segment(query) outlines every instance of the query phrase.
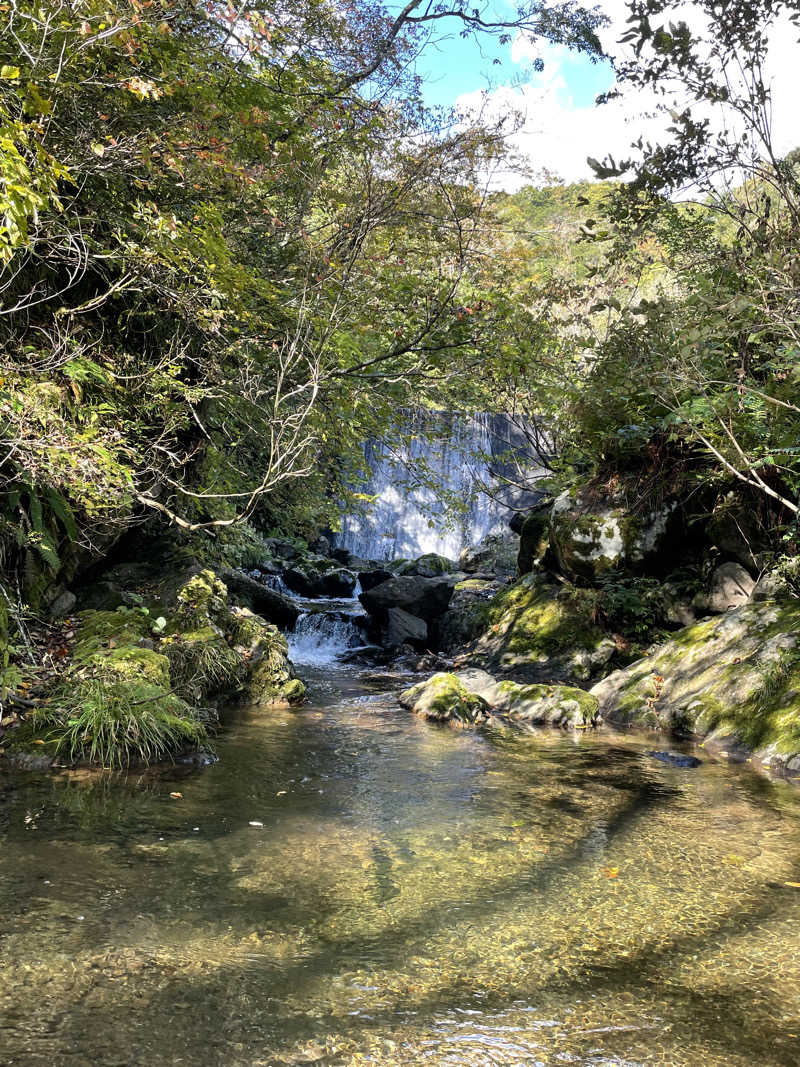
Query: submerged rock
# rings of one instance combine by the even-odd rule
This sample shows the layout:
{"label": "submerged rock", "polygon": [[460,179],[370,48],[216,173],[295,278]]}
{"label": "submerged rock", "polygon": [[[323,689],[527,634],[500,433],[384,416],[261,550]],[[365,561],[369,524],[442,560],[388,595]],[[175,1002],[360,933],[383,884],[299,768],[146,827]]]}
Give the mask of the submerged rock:
{"label": "submerged rock", "polygon": [[695,768],[702,765],[702,761],[694,756],[663,751],[649,751],[647,755],[661,762],[667,763],[673,766],[683,769]]}

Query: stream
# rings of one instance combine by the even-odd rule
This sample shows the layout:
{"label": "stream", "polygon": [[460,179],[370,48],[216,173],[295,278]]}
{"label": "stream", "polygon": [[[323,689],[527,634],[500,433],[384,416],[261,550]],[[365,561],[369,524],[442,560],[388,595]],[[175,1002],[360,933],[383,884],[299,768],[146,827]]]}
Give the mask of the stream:
{"label": "stream", "polygon": [[[593,733],[474,731],[434,727],[399,709],[391,696],[403,679],[360,673],[329,656],[314,623],[295,647],[312,699],[302,710],[233,708],[215,744],[220,762],[201,770],[169,766],[138,775],[66,771],[49,776],[0,773],[0,1061],[1,1065],[273,1065],[292,1064],[463,1065],[793,1065],[800,1063],[800,792],[704,756],[701,767],[683,771],[650,758],[653,738],[601,729]],[[334,627],[341,649],[352,645],[352,635]]]}

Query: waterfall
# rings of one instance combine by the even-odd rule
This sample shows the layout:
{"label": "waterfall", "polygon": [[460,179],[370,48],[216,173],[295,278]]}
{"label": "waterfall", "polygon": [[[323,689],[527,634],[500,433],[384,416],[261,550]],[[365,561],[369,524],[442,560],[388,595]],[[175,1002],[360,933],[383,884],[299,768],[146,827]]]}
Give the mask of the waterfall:
{"label": "waterfall", "polygon": [[419,412],[410,417],[397,450],[374,440],[365,444],[365,460],[371,474],[362,491],[375,499],[367,515],[346,515],[336,544],[366,559],[416,558],[432,551],[456,560],[462,548],[480,541],[489,534],[505,532],[514,508],[530,506],[539,498],[531,489],[505,485],[501,477],[518,477],[522,467],[528,487],[547,472],[533,452],[522,421],[507,416],[484,414],[469,416],[439,415]]}
{"label": "waterfall", "polygon": [[294,664],[317,666],[335,664],[347,651],[364,646],[365,641],[363,631],[354,619],[364,617],[349,615],[345,612],[317,611],[304,614],[298,618],[293,631],[288,636],[290,658]]}

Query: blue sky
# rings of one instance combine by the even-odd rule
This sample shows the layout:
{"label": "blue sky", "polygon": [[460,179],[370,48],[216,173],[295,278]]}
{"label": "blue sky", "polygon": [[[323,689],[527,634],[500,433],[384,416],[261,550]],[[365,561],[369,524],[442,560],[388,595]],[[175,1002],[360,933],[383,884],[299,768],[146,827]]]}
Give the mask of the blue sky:
{"label": "blue sky", "polygon": [[[534,81],[548,78],[551,73],[547,68],[556,62],[544,56],[545,69],[540,76],[532,71],[529,62],[515,63],[511,57],[511,45],[499,45],[496,40],[481,41],[453,36],[425,50],[418,63],[418,71],[424,81],[426,101],[432,105],[451,106],[462,95],[513,83],[521,79]],[[611,65],[604,61],[593,64],[588,57],[569,53],[558,59],[559,70],[568,87],[567,95],[575,107],[591,107],[598,94],[607,90],[614,81]],[[500,60],[499,64],[492,63],[494,59]]]}
{"label": "blue sky", "polygon": [[[483,112],[487,118],[514,116],[509,141],[518,155],[526,160],[537,181],[550,182],[555,175],[568,182],[594,178],[586,158],[629,158],[631,146],[640,136],[655,143],[664,139],[668,118],[655,115],[656,94],[630,94],[597,108],[594,99],[614,85],[613,71],[607,62],[593,64],[589,59],[558,46],[518,37],[503,46],[491,38],[480,41],[459,37],[455,24],[449,37],[424,49],[416,67],[423,80],[427,103]],[[773,86],[773,130],[777,151],[786,151],[800,143],[800,113],[797,109],[799,48],[795,29],[778,25],[770,36],[772,45],[768,70]],[[629,11],[625,0],[598,0],[611,23],[599,32],[605,49],[617,54]],[[714,33],[697,5],[679,1],[673,17],[684,19],[700,37]],[[514,189],[532,179],[508,169],[494,174],[490,182],[496,187]],[[723,112],[718,108],[706,114],[713,127],[722,127]],[[544,70],[536,73],[530,64],[537,55],[544,61]],[[511,10],[510,0],[494,0],[498,11]],[[439,24],[437,34],[446,28]]]}

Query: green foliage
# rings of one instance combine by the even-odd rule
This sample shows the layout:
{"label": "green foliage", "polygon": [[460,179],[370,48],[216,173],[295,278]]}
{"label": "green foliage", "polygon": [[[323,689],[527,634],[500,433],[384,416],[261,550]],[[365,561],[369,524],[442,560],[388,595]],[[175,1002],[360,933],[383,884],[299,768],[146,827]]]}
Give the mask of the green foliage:
{"label": "green foliage", "polygon": [[125,767],[138,762],[148,763],[167,758],[182,747],[202,743],[208,736],[207,728],[196,712],[178,697],[149,682],[109,681],[97,676],[79,686],[67,685],[51,697],[50,705],[38,709],[28,716],[25,726],[13,742],[18,748],[34,738],[44,741],[47,751],[70,760],[83,760],[109,767]]}

